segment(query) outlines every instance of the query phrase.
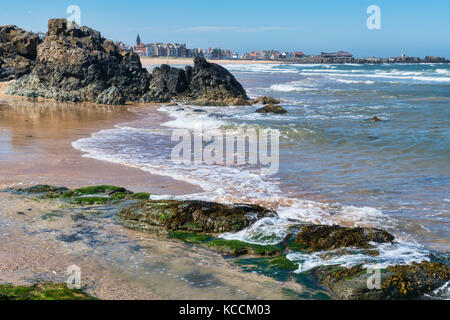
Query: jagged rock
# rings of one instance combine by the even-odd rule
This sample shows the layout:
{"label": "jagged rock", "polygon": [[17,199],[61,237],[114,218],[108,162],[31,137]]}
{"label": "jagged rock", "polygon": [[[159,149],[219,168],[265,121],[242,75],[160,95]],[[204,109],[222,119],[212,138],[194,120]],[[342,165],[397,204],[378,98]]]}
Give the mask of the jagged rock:
{"label": "jagged rock", "polygon": [[348,268],[337,266],[323,266],[315,268],[312,272],[315,274],[319,282],[331,290],[338,299],[351,300],[380,300],[419,299],[424,298],[424,294],[428,294],[441,287],[450,280],[450,267],[438,262],[424,262],[407,265],[392,266],[380,270],[380,288],[369,288],[368,283],[369,278],[375,274],[360,265]]}
{"label": "jagged rock", "polygon": [[7,25],[3,26],[0,26],[0,81],[7,81],[17,79],[26,74],[30,73],[34,66],[37,53],[37,47],[40,42],[38,35],[28,32],[13,25]]}
{"label": "jagged rock", "polygon": [[375,116],[370,119],[368,119],[368,121],[377,122],[383,121],[379,118],[380,117]]}
{"label": "jagged rock", "polygon": [[337,226],[315,225],[300,226],[300,231],[296,237],[295,242],[303,247],[308,251],[315,251],[330,250],[347,247],[368,248],[372,248],[371,242],[382,243],[386,243],[394,241],[395,237],[387,232],[386,231],[374,228],[352,228]]}
{"label": "jagged rock", "polygon": [[198,201],[157,200],[159,201],[143,201],[122,210],[118,215],[122,220],[125,227],[146,232],[166,233],[168,231],[183,230],[195,232],[210,233],[234,232],[244,229],[258,220],[264,217],[271,216],[276,216],[275,212],[256,205],[247,205],[243,204],[235,205],[226,205],[212,202]]}
{"label": "jagged rock", "polygon": [[251,101],[252,104],[256,104],[271,105],[276,105],[280,104],[280,101],[272,97],[264,96],[260,97],[259,97]]}
{"label": "jagged rock", "polygon": [[194,58],[194,67],[189,66],[184,70],[164,65],[153,70],[149,93],[143,98],[147,101],[152,101],[167,102],[173,99],[185,101],[198,105],[250,105],[245,91],[241,85],[229,71],[219,65],[207,62],[204,58]]}
{"label": "jagged rock", "polygon": [[10,84],[6,92],[10,94],[21,95],[31,97],[42,97],[65,101],[83,101],[107,104],[122,104],[126,101],[139,101],[148,89],[151,77],[147,70],[142,68],[139,58],[136,54],[123,52],[111,41],[104,39],[99,32],[86,27],[70,26],[65,19],[50,19],[48,25],[48,32],[46,38],[37,48],[37,60],[36,65],[31,73]]}
{"label": "jagged rock", "polygon": [[288,112],[282,107],[278,105],[270,104],[256,110],[255,112],[257,113],[261,113],[265,114],[269,113],[278,114],[284,114]]}

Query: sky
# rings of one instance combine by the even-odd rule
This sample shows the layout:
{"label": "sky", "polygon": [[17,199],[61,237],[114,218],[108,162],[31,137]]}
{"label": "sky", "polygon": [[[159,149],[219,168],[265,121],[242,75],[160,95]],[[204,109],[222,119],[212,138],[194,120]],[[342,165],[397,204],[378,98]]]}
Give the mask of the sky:
{"label": "sky", "polygon": [[[143,1],[131,0],[124,1],[102,0],[53,0],[27,1],[21,0],[9,1],[3,0],[0,9],[0,24],[14,24],[28,30],[46,32],[48,18],[63,17],[68,18],[67,8],[72,5],[79,5],[82,24],[98,30],[107,38],[117,41],[134,44],[138,33],[144,43],[157,42],[186,43],[189,48],[200,48],[215,47],[228,48],[242,53],[253,50],[274,49],[282,51],[302,51],[308,54],[315,54],[343,50],[348,51],[358,57],[374,56],[385,57],[405,55],[414,56],[436,55],[450,58],[450,0],[407,1],[403,0],[328,0],[316,1],[292,0],[274,1],[260,0],[256,1],[234,0],[177,0],[163,1],[147,0]],[[381,18],[381,29],[369,30],[367,26],[368,13],[367,8],[371,5],[376,5],[380,8]]]}

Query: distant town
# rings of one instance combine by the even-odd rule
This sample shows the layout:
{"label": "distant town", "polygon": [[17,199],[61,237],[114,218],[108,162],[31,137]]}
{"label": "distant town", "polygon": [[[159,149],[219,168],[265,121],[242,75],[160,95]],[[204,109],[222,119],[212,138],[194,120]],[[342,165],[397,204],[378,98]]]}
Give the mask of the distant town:
{"label": "distant town", "polygon": [[359,64],[369,63],[449,63],[447,59],[442,57],[428,56],[422,59],[415,57],[409,57],[403,54],[399,57],[381,58],[376,57],[360,58],[356,58],[350,53],[345,51],[331,52],[323,52],[319,55],[306,55],[303,51],[281,52],[277,50],[264,50],[247,52],[240,55],[236,52],[229,49],[213,48],[204,49],[200,48],[187,48],[186,44],[173,43],[150,43],[146,44],[142,42],[138,34],[135,46],[129,46],[121,42],[117,43],[123,51],[132,51],[142,57],[159,57],[188,58],[201,57],[210,60],[269,60],[294,63],[361,63]]}

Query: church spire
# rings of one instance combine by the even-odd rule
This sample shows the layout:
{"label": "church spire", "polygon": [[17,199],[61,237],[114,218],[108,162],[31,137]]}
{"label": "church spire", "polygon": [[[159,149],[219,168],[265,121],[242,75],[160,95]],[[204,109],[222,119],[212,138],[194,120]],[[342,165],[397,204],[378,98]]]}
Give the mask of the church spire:
{"label": "church spire", "polygon": [[142,42],[141,41],[139,34],[137,35],[136,44],[138,46],[140,46]]}

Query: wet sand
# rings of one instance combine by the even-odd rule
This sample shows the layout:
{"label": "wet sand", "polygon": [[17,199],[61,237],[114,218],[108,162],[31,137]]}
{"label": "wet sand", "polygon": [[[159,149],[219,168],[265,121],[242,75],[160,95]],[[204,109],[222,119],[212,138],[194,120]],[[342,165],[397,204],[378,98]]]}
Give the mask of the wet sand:
{"label": "wet sand", "polygon": [[114,208],[93,206],[89,207],[79,207],[68,205],[58,200],[42,200],[33,196],[17,195],[0,191],[0,282],[18,285],[28,285],[39,282],[65,283],[67,279],[67,267],[74,265],[81,268],[81,285],[87,293],[101,299],[209,299],[287,299],[286,291],[302,294],[310,291],[296,282],[279,282],[263,275],[243,272],[220,255],[206,249],[186,244],[180,241],[163,238],[126,229],[118,224],[114,218]]}
{"label": "wet sand", "polygon": [[[40,282],[65,283],[67,276],[66,269],[72,265],[80,266],[82,274],[82,286],[87,293],[102,299],[286,299],[285,290],[301,294],[305,289],[297,283],[282,283],[262,275],[243,272],[220,255],[209,250],[189,245],[177,240],[171,240],[126,229],[115,221],[115,208],[93,207],[74,207],[58,200],[44,200],[31,196],[0,192],[0,283],[24,285]],[[102,184],[120,185],[135,191],[143,191],[160,194],[179,195],[201,191],[197,187],[165,177],[150,174],[137,169],[82,157],[82,153],[72,148],[72,142],[103,129],[112,128],[115,124],[136,120],[143,113],[152,113],[150,121],[161,122],[166,120],[163,115],[155,110],[159,105],[136,105],[113,107],[88,104],[59,103],[42,99],[36,100],[8,96],[3,93],[7,83],[0,83],[0,188],[24,186],[44,183],[72,187]]]}
{"label": "wet sand", "polygon": [[[83,153],[74,149],[71,145],[73,141],[90,136],[92,133],[111,128],[116,124],[135,120],[139,118],[139,112],[154,114],[151,121],[159,122],[164,121],[163,114],[156,112],[157,105],[104,106],[82,103],[61,103],[40,99],[36,101],[20,97],[7,96],[3,92],[6,87],[6,83],[0,83],[0,186],[8,186],[42,184],[62,185],[68,187],[75,187],[99,184],[111,184],[123,186],[137,192],[177,195],[200,191],[197,187],[165,177],[150,174],[137,169],[97,160],[82,157]],[[130,108],[138,112],[130,112]]]}

